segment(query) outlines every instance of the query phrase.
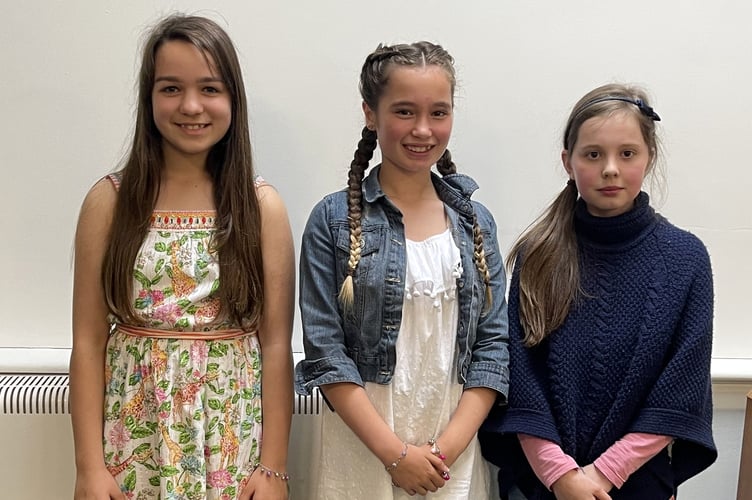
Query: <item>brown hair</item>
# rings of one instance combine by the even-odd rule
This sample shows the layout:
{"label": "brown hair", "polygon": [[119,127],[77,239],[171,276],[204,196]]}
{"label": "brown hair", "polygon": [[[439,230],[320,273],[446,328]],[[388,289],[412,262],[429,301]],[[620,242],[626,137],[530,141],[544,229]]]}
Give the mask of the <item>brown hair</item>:
{"label": "brown hair", "polygon": [[206,168],[212,179],[214,201],[217,212],[213,248],[218,251],[221,281],[218,293],[223,312],[239,324],[251,327],[258,325],[263,301],[263,270],[260,243],[260,209],[255,189],[245,88],[235,47],[226,32],[217,23],[202,17],[175,14],[162,19],[149,32],[144,45],[139,76],[136,121],[132,144],[121,171],[122,180],[116,204],[110,238],[103,266],[104,295],[111,311],[120,321],[137,322],[132,302],[133,268],[138,251],[147,233],[160,188],[160,176],[163,166],[162,139],[153,119],[152,93],[155,76],[155,63],[157,51],[165,42],[178,40],[190,43],[202,51],[218,73],[229,92],[231,101],[231,124],[226,134],[208,153]]}
{"label": "brown hair", "polygon": [[[361,71],[359,88],[363,100],[371,110],[376,110],[389,80],[390,71],[394,65],[413,67],[437,66],[445,71],[450,84],[453,98],[456,85],[454,61],[451,55],[439,45],[424,41],[408,44],[400,44],[391,46],[381,45],[366,58]],[[353,276],[360,259],[361,243],[362,181],[377,144],[377,133],[364,126],[348,174],[348,216],[350,228],[350,252],[347,275],[340,289],[339,300],[345,308],[350,307],[354,300]],[[492,303],[490,276],[484,253],[482,234],[474,215],[473,222],[474,250],[474,261],[486,285],[485,313]],[[456,167],[447,148],[437,162],[437,169],[442,176],[456,173]]]}
{"label": "brown hair", "polygon": [[[523,234],[514,244],[507,259],[507,266],[511,273],[515,263],[519,258],[519,315],[524,334],[524,341],[527,346],[537,345],[564,323],[572,304],[583,292],[580,287],[579,254],[574,225],[574,212],[579,193],[574,180],[570,180],[562,191],[545,211]],[[584,122],[594,117],[611,115],[615,113],[629,113],[637,119],[644,139],[651,155],[646,172],[652,172],[656,164],[660,148],[656,133],[655,121],[660,120],[648,103],[645,91],[637,87],[618,84],[609,84],[594,89],[579,100],[573,108],[568,119],[563,140],[564,150],[571,151],[577,141],[580,128]]]}

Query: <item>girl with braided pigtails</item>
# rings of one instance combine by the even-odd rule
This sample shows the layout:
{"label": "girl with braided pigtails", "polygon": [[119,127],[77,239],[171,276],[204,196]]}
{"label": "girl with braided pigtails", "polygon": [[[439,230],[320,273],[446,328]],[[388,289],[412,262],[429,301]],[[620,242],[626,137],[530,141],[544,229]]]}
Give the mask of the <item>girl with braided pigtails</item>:
{"label": "girl with braided pigtails", "polygon": [[[311,497],[330,500],[357,498],[399,499],[417,495],[434,499],[486,499],[489,494],[489,475],[476,438],[478,428],[493,405],[507,400],[508,368],[505,274],[496,238],[496,224],[487,209],[469,197],[478,186],[468,177],[457,173],[447,146],[451,134],[455,83],[453,59],[442,47],[425,41],[407,45],[380,46],[364,61],[360,83],[366,125],[350,168],[347,189],[325,197],[312,211],[303,235],[300,268],[300,300],[306,357],[296,368],[296,389],[305,395],[318,386],[332,410],[322,415],[322,446],[314,462],[319,468]],[[383,161],[364,176],[377,144]]]}

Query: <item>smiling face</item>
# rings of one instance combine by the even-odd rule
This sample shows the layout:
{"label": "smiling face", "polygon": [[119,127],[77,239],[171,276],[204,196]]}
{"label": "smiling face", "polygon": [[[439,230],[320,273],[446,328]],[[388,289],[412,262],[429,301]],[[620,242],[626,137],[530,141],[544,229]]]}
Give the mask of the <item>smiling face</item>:
{"label": "smiling face", "polygon": [[406,173],[427,172],[440,158],[447,146],[451,133],[453,118],[452,89],[450,80],[445,70],[435,65],[420,67],[394,65],[389,74],[388,82],[375,110],[364,103],[363,107],[368,127],[376,131],[382,155],[382,169],[398,169]]}
{"label": "smiling face", "polygon": [[168,165],[172,159],[191,157],[198,157],[204,160],[213,146],[223,138],[229,129],[231,122],[231,101],[229,92],[215,68],[212,59],[193,45],[184,41],[174,40],[166,42],[157,50],[155,60],[155,75],[152,93],[153,117],[156,126],[162,137],[162,144],[165,161]]}
{"label": "smiling face", "polygon": [[642,183],[652,159],[652,154],[644,138],[637,117],[632,113],[623,111],[607,115],[594,117],[583,122],[577,134],[576,142],[570,149],[562,151],[562,159],[564,166],[570,177],[575,180],[580,195],[586,203],[589,213],[601,217],[612,217],[626,212],[631,208],[642,187]]}

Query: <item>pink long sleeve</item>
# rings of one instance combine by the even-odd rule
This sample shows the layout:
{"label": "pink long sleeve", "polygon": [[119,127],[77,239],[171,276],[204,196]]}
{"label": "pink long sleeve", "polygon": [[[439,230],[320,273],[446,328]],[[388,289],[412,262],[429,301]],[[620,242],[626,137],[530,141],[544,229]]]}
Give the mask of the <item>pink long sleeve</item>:
{"label": "pink long sleeve", "polygon": [[524,453],[535,474],[542,483],[550,490],[553,483],[570,470],[577,469],[578,465],[574,459],[568,455],[564,453],[560,446],[553,442],[548,440],[524,434],[518,434],[518,438]]}
{"label": "pink long sleeve", "polygon": [[[629,433],[606,450],[593,464],[616,488],[621,488],[628,478],[632,474],[664,448],[672,441],[672,437],[643,433]],[[550,490],[553,483],[570,470],[578,468],[576,461],[564,452],[559,445],[547,440],[523,434],[518,435],[523,451],[534,472],[541,482]]]}
{"label": "pink long sleeve", "polygon": [[643,433],[629,433],[612,445],[599,457],[592,464],[617,488],[621,488],[631,474],[635,472],[671,442],[672,438],[667,436]]}

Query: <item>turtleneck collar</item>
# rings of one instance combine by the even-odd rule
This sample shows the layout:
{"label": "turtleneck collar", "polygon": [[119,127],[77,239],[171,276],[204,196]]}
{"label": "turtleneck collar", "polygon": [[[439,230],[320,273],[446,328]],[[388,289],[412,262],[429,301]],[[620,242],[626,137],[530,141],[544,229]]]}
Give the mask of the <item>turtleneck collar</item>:
{"label": "turtleneck collar", "polygon": [[588,212],[586,204],[582,198],[578,199],[574,216],[575,229],[579,238],[597,245],[607,245],[626,244],[637,238],[658,221],[659,217],[649,204],[649,197],[647,193],[641,191],[635,200],[634,208],[620,215],[612,217],[595,217]]}

